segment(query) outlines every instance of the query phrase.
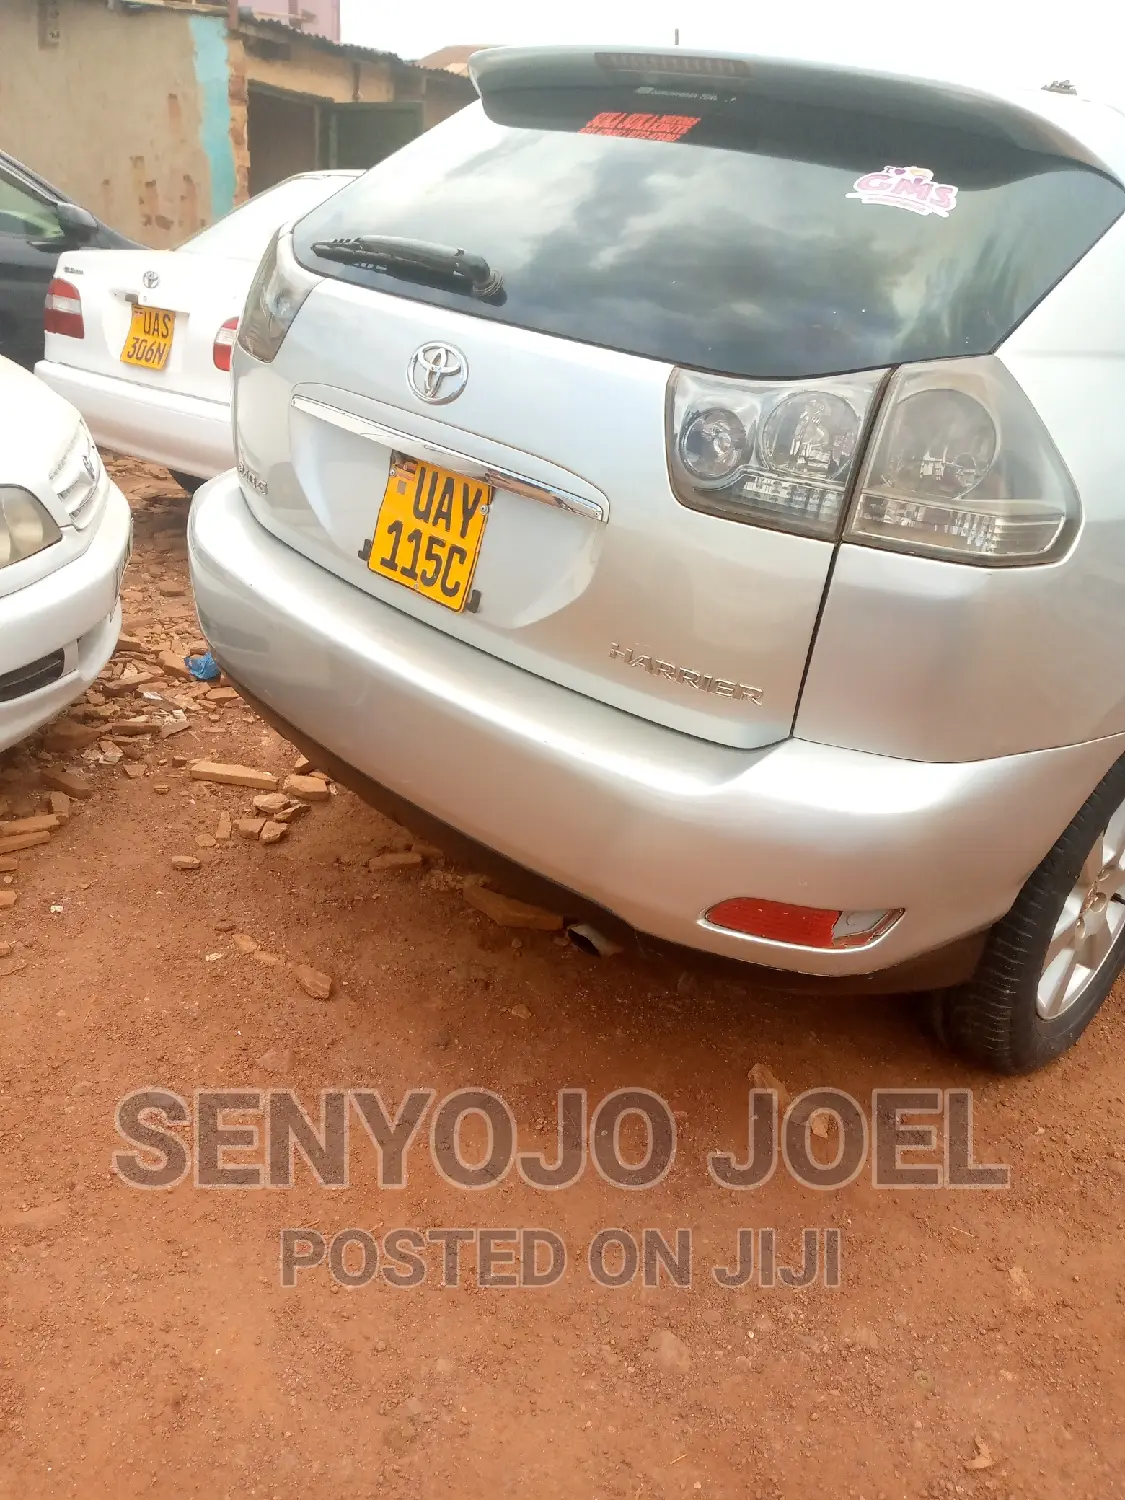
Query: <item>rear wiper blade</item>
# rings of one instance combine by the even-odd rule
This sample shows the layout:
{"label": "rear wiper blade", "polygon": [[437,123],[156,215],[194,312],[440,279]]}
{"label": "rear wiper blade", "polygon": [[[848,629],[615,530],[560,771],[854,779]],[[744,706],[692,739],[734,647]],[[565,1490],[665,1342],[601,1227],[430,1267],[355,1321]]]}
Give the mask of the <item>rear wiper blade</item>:
{"label": "rear wiper blade", "polygon": [[448,282],[478,298],[495,298],[502,289],[502,278],[483,257],[431,242],[390,236],[364,235],[313,243],[311,249],[321,258],[373,269],[409,279],[430,276]]}

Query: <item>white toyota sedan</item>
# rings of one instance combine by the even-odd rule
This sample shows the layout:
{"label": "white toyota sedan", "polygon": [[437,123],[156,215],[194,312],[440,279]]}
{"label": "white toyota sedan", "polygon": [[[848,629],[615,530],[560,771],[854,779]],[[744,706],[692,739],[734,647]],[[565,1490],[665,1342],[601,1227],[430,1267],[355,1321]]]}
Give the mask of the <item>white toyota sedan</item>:
{"label": "white toyota sedan", "polygon": [[62,253],[45,304],[45,358],[35,366],[38,376],[81,410],[97,443],[167,466],[188,491],[234,464],[230,411],[230,363],[238,319],[258,262],[278,226],[313,209],[359,174],[348,171],[320,171],[295,176],[262,193],[173,251],[79,250]]}
{"label": "white toyota sedan", "polygon": [[118,594],[131,543],[131,514],[127,503],[104,469],[90,433],[79,412],[14,363],[0,357],[0,752],[23,738],[86,692],[115,649],[122,621]]}

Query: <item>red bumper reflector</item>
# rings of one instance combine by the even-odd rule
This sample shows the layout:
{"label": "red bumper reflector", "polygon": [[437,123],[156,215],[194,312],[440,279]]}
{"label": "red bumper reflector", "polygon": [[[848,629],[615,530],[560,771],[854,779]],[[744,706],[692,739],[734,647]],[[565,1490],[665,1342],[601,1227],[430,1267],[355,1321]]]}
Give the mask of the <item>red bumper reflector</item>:
{"label": "red bumper reflector", "polygon": [[839,910],[824,910],[791,905],[747,897],[724,900],[708,911],[706,919],[714,925],[773,941],[808,947],[829,948],[833,946],[833,929],[841,914]]}
{"label": "red bumper reflector", "polygon": [[706,913],[706,919],[711,925],[766,940],[805,948],[834,949],[861,946],[872,941],[890,928],[902,913],[898,910],[846,913],[838,909],[818,909],[741,896],[719,902]]}

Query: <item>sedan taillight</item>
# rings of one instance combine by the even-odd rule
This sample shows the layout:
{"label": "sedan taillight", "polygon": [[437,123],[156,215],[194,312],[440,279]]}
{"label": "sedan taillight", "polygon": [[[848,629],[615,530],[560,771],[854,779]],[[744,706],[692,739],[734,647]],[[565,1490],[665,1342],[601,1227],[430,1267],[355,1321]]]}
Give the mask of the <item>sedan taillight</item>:
{"label": "sedan taillight", "polygon": [[44,332],[84,339],[84,323],[79,290],[72,284],[56,277],[50,283],[44,303]]}
{"label": "sedan taillight", "polygon": [[213,363],[217,369],[229,372],[231,368],[233,347],[236,339],[239,319],[234,316],[223,324],[216,335],[213,345]]}

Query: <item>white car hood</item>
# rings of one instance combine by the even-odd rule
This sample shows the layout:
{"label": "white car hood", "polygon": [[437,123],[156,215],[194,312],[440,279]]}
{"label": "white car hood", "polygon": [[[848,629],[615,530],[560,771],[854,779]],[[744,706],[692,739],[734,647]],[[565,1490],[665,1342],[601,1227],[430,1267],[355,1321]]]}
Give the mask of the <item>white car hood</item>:
{"label": "white car hood", "polygon": [[50,488],[51,475],[73,440],[80,416],[69,403],[49,389],[43,382],[10,361],[0,358],[0,484],[21,486],[41,495],[43,488]]}

